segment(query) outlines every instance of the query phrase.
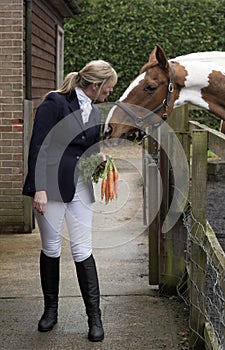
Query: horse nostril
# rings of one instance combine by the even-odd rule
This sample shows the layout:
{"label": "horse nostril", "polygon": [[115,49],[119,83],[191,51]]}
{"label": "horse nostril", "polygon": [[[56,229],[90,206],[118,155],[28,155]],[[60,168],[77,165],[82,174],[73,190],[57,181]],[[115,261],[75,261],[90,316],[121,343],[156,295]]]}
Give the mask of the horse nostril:
{"label": "horse nostril", "polygon": [[106,129],[104,131],[104,136],[103,134],[104,139],[109,138],[112,133],[113,129],[109,124]]}

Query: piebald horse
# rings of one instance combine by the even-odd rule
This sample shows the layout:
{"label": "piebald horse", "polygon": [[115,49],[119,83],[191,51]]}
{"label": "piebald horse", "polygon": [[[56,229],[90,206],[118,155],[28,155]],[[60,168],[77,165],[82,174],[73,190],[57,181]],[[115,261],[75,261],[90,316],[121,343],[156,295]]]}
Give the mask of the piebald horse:
{"label": "piebald horse", "polygon": [[[217,51],[193,53],[168,60],[162,48],[157,44],[150,54],[149,61],[142,68],[139,74],[125,91],[119,100],[108,115],[105,125],[105,138],[118,138],[125,137],[132,133],[138,129],[142,129],[154,123],[156,113],[160,118],[165,119],[170,115],[173,109],[183,104],[190,103],[204,109],[209,111],[221,119],[221,132],[225,133],[225,101],[225,52],[221,52]],[[150,112],[143,116],[138,116],[133,109],[128,106],[139,106]]]}

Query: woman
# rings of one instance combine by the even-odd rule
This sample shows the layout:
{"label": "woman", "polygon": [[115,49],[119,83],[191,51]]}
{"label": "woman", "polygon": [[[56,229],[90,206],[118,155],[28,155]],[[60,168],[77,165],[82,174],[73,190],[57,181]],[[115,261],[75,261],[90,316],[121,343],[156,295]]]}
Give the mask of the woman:
{"label": "woman", "polygon": [[23,190],[23,194],[33,197],[33,206],[35,215],[40,231],[42,247],[40,257],[40,271],[41,281],[44,298],[44,312],[38,324],[38,331],[43,332],[51,330],[57,322],[58,310],[59,276],[59,266],[61,250],[62,226],[64,218],[66,222],[70,239],[71,252],[75,263],[78,280],[88,319],[89,330],[88,337],[90,341],[101,341],[105,337],[101,319],[99,286],[97,273],[91,245],[92,207],[94,196],[92,182],[84,183],[81,176],[77,174],[76,165],[82,154],[90,154],[99,152],[100,130],[101,119],[99,109],[92,103],[96,101],[103,102],[109,96],[117,82],[117,74],[110,64],[102,60],[96,60],[89,63],[77,73],[69,73],[59,90],[49,92],[38,108],[35,117],[28,158],[28,171]]}

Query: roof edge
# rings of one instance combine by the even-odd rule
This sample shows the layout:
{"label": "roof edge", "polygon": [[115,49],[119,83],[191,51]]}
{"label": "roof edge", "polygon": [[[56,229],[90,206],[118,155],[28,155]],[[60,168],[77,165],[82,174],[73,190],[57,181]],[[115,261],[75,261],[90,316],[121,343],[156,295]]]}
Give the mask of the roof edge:
{"label": "roof edge", "polygon": [[77,15],[81,13],[81,10],[75,0],[48,0],[49,5],[53,6],[63,18],[71,18],[75,15]]}
{"label": "roof edge", "polygon": [[73,14],[77,15],[75,14],[80,14],[81,12],[81,10],[77,3],[73,0],[64,0],[64,1],[73,13]]}

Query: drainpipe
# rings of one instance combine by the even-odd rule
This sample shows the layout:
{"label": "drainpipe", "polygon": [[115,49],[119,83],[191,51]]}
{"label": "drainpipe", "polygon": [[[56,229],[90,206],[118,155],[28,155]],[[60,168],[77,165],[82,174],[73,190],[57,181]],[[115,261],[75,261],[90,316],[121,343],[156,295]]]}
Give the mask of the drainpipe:
{"label": "drainpipe", "polygon": [[32,45],[32,0],[26,0],[26,7],[25,12],[26,10],[25,19],[25,29],[26,33],[25,40],[25,74],[26,80],[25,78],[26,84],[25,99],[30,100],[32,100],[32,51],[31,53]]}
{"label": "drainpipe", "polygon": [[[24,153],[23,171],[24,175],[27,174],[28,168],[27,162],[28,156],[30,139],[32,127],[32,116],[33,112],[32,93],[32,0],[25,0],[25,87],[24,98],[23,133],[23,155]],[[31,201],[25,196],[23,196],[23,213],[24,233],[31,233],[34,227],[34,218]]]}

